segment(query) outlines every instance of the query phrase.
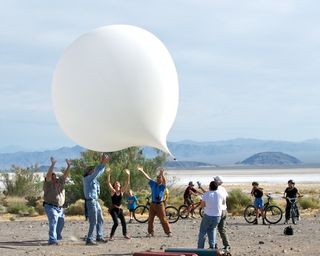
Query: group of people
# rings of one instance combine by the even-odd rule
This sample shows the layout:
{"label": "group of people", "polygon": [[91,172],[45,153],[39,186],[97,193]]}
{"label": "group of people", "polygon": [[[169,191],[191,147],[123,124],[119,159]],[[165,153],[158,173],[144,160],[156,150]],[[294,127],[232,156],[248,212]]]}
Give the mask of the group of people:
{"label": "group of people", "polygon": [[[114,240],[114,234],[119,224],[118,221],[119,218],[122,226],[122,232],[125,239],[130,239],[127,233],[127,228],[125,218],[121,206],[124,193],[128,190],[130,183],[130,170],[125,170],[127,176],[127,180],[124,186],[121,186],[120,182],[116,181],[112,184],[110,180],[111,169],[106,167],[111,158],[106,154],[102,154],[100,162],[97,166],[90,166],[85,169],[83,177],[83,187],[85,202],[85,207],[86,217],[89,222],[88,232],[86,238],[86,245],[97,245],[97,243],[106,243],[107,241],[104,236],[104,230],[103,226],[104,222],[102,209],[98,201],[100,194],[100,185],[98,179],[106,169],[107,173],[107,183],[110,193],[112,205],[108,208],[113,221],[113,225],[111,229],[109,240]],[[44,183],[44,208],[48,218],[49,226],[49,234],[48,245],[58,245],[62,237],[62,232],[64,225],[64,219],[63,206],[65,202],[65,192],[64,187],[66,179],[69,176],[71,161],[66,159],[67,167],[64,173],[60,178],[53,172],[56,162],[55,158],[51,157],[51,164],[46,175]],[[168,237],[172,236],[170,226],[166,218],[164,201],[166,194],[166,181],[163,168],[159,168],[157,177],[154,182],[140,165],[137,169],[145,178],[149,180],[151,191],[152,202],[150,208],[148,223],[148,236],[154,236],[154,220],[156,216],[159,218],[165,232]],[[130,216],[131,221],[133,214],[137,199],[129,190],[128,205]],[[96,235],[94,240],[94,231],[96,228]]]}
{"label": "group of people", "polygon": [[[264,204],[263,195],[264,195],[262,186],[260,187],[258,182],[254,181],[253,183],[252,181],[252,187],[251,194],[254,198],[254,205],[256,212],[256,219],[253,223],[254,225],[258,224],[258,220],[260,216],[264,217]],[[288,185],[283,194],[283,198],[287,199],[286,200],[285,217],[285,224],[287,224],[290,218],[290,212],[292,201],[290,200],[298,197],[302,197],[302,195],[295,186],[295,181],[291,179],[288,181]],[[264,218],[262,218],[262,221],[264,225],[266,224]],[[297,214],[299,218],[299,213],[298,208],[297,209],[296,208]]]}

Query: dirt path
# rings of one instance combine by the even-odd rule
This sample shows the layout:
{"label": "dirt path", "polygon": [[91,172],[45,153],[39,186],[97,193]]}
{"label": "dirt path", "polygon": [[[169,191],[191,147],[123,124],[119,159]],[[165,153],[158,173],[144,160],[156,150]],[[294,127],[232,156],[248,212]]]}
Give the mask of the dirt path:
{"label": "dirt path", "polygon": [[[176,223],[172,225],[173,237],[169,238],[165,236],[159,223],[156,223],[155,237],[151,238],[146,238],[146,233],[147,225],[138,223],[128,224],[128,229],[133,239],[129,240],[123,239],[121,233],[121,226],[118,227],[115,240],[99,246],[85,246],[82,238],[86,234],[88,223],[83,221],[66,221],[65,228],[63,233],[64,237],[62,244],[58,246],[47,246],[46,238],[47,240],[48,227],[46,221],[36,221],[29,219],[28,220],[8,222],[0,222],[0,255],[69,255],[130,255],[134,252],[146,250],[163,250],[168,247],[196,247],[200,219],[192,220],[180,220]],[[245,223],[243,217],[230,217],[228,221],[228,232],[232,247],[232,255],[262,255],[320,255],[320,213],[309,216],[305,216],[299,224],[294,227],[294,236],[284,236],[283,231],[285,225],[279,224],[270,226],[256,225],[250,225]],[[111,225],[110,220],[107,220],[105,224],[106,235],[110,233]],[[221,246],[220,237],[218,241]]]}

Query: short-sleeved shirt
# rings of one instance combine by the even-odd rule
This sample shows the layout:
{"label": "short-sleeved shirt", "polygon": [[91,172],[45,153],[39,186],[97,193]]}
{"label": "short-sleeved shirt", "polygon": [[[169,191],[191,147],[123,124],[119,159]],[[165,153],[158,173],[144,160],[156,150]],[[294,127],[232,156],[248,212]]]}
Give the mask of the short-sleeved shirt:
{"label": "short-sleeved shirt", "polygon": [[66,177],[62,176],[58,178],[56,184],[53,183],[51,179],[51,181],[46,181],[45,179],[43,188],[44,192],[44,202],[61,207],[62,207],[65,202],[65,192],[64,188],[65,182],[65,178]]}
{"label": "short-sleeved shirt", "polygon": [[222,206],[222,210],[227,210],[226,198],[228,197],[228,194],[226,190],[223,186],[219,185],[221,186],[218,186],[218,190],[217,188],[218,193],[221,193],[224,199],[223,202]]}
{"label": "short-sleeved shirt", "polygon": [[163,184],[159,184],[156,182],[152,180],[150,180],[149,183],[149,185],[151,189],[152,202],[156,203],[161,202],[164,200],[164,192],[166,188],[167,187]]}
{"label": "short-sleeved shirt", "polygon": [[128,196],[127,200],[128,202],[128,209],[131,209],[132,210],[136,208],[137,197],[134,195],[132,196]]}
{"label": "short-sleeved shirt", "polygon": [[205,203],[204,213],[209,216],[221,216],[222,212],[222,208],[223,196],[221,192],[220,194],[217,190],[215,191],[211,191],[205,192],[202,198],[202,202],[203,200]]}
{"label": "short-sleeved shirt", "polygon": [[289,187],[288,186],[285,190],[286,196],[290,198],[296,198],[298,193],[298,189],[295,187],[292,188],[292,189]]}
{"label": "short-sleeved shirt", "polygon": [[263,192],[259,189],[257,188],[253,190],[253,196],[256,198],[261,198],[263,196]]}
{"label": "short-sleeved shirt", "polygon": [[188,186],[185,191],[184,194],[184,200],[187,200],[191,198],[192,192],[196,193],[198,191],[192,187]]}

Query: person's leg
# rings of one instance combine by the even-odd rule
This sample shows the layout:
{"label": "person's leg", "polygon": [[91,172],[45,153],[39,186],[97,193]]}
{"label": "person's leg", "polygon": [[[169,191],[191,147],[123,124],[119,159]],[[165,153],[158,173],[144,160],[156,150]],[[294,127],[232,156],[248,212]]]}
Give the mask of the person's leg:
{"label": "person's leg", "polygon": [[57,213],[55,209],[56,207],[46,204],[44,204],[45,211],[47,215],[48,219],[49,231],[49,236],[48,243],[51,244],[57,243],[57,234],[56,230],[58,221],[59,214]]}
{"label": "person's leg", "polygon": [[65,218],[64,213],[62,208],[58,210],[57,210],[59,214],[57,225],[56,231],[57,235],[57,240],[62,240],[62,232],[64,225],[64,216]]}
{"label": "person's leg", "polygon": [[227,211],[223,210],[222,213],[221,219],[218,225],[218,229],[220,236],[221,237],[224,248],[230,247],[228,237],[226,233],[226,228],[225,228],[227,217]]}
{"label": "person's leg", "polygon": [[285,221],[288,222],[290,218],[290,214],[291,204],[289,200],[287,199],[286,198],[286,202],[285,217]]}
{"label": "person's leg", "polygon": [[156,214],[158,217],[160,221],[164,231],[168,236],[171,232],[170,228],[169,223],[166,217],[165,208],[164,204],[163,203],[161,204],[156,205]]}
{"label": "person's leg", "polygon": [[156,213],[156,206],[155,204],[151,204],[150,207],[149,211],[148,226],[148,234],[152,235],[153,237],[154,233],[154,220]]}
{"label": "person's leg", "polygon": [[88,242],[92,242],[93,240],[93,232],[95,227],[97,223],[97,214],[96,201],[94,200],[88,200],[86,201],[87,207],[89,224],[89,228],[86,241]]}
{"label": "person's leg", "polygon": [[104,239],[103,225],[104,223],[103,215],[101,207],[98,201],[97,202],[96,206],[97,212],[97,216],[96,233],[97,233],[96,238],[97,240]]}
{"label": "person's leg", "polygon": [[207,228],[210,222],[210,217],[207,215],[205,213],[201,221],[198,237],[198,243],[197,248],[202,249],[204,248],[205,240],[205,236],[207,232]]}
{"label": "person's leg", "polygon": [[121,208],[118,215],[119,220],[120,219],[122,227],[122,230],[123,236],[127,237],[127,230],[125,218],[123,212],[123,211]]}
{"label": "person's leg", "polygon": [[110,235],[110,239],[112,239],[115,233],[116,229],[118,226],[118,215],[117,210],[118,209],[114,208],[112,210],[111,208],[110,214],[112,218],[113,222],[113,224]]}

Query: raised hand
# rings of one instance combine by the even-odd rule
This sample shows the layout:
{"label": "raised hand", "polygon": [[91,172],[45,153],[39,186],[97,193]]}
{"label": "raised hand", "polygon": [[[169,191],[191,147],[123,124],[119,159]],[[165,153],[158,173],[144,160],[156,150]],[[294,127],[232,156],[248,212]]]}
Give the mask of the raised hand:
{"label": "raised hand", "polygon": [[52,157],[50,157],[51,165],[55,165],[57,161]]}
{"label": "raised hand", "polygon": [[130,170],[129,169],[125,169],[125,172],[128,174],[126,175],[130,175]]}

